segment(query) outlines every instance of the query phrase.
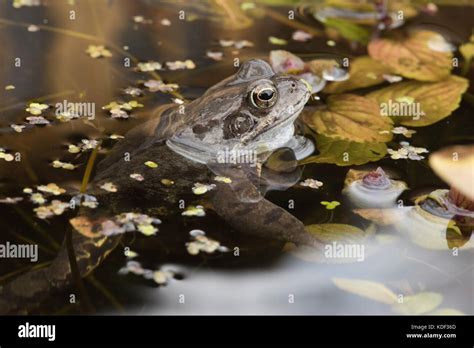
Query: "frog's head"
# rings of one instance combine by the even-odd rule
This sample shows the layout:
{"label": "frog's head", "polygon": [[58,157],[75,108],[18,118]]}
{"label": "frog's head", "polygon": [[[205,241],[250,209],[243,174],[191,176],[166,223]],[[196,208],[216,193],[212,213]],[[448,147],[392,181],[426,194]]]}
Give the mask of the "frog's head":
{"label": "frog's head", "polygon": [[309,91],[305,83],[294,77],[275,74],[270,65],[264,61],[255,59],[248,61],[242,65],[236,74],[224,80],[207,90],[203,96],[187,105],[184,109],[187,124],[172,136],[167,143],[171,149],[192,160],[203,163],[216,162],[223,153],[242,152],[253,152],[258,154],[262,152],[269,152],[282,147],[290,141],[294,134],[294,122],[302,110],[310,95]]}

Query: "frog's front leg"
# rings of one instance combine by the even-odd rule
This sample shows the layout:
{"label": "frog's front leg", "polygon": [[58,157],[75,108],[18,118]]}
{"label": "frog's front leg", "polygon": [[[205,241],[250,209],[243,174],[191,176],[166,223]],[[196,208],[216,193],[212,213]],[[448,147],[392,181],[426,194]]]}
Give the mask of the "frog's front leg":
{"label": "frog's front leg", "polygon": [[[229,185],[223,184],[219,184],[213,198],[214,211],[235,229],[243,233],[249,234],[265,238],[273,239],[311,246],[319,249],[323,247],[323,243],[310,234],[306,232],[303,223],[294,216],[282,208],[265,199],[262,199],[256,202],[242,202],[239,198],[242,193],[237,191]],[[239,190],[244,190],[249,191],[245,194],[258,194],[257,189],[249,182],[240,185]]]}

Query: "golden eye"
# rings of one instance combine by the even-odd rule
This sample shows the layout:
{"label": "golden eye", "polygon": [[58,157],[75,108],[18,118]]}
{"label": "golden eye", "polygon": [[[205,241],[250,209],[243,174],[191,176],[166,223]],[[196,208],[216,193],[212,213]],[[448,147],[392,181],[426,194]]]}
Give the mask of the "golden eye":
{"label": "golden eye", "polygon": [[250,97],[252,105],[258,108],[267,108],[271,107],[276,103],[278,96],[277,90],[273,85],[269,84],[265,84],[255,87],[252,91]]}

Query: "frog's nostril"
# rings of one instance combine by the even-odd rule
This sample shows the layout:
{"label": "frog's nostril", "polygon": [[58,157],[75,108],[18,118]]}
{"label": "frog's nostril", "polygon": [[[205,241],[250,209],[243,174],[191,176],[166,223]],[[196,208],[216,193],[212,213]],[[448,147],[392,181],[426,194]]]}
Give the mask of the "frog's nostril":
{"label": "frog's nostril", "polygon": [[295,88],[296,86],[295,82],[294,84],[293,82],[291,85],[292,88]]}

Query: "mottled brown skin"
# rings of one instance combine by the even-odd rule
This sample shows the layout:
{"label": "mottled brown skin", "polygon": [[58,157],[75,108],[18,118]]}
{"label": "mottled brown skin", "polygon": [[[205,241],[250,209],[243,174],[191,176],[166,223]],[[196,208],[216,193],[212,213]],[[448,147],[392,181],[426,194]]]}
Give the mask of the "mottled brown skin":
{"label": "mottled brown skin", "polygon": [[[146,203],[166,208],[168,212],[181,214],[181,209],[178,204],[181,199],[185,200],[186,206],[194,204],[201,196],[193,195],[191,189],[194,183],[216,183],[216,188],[204,195],[212,204],[214,211],[238,233],[308,245],[319,248],[321,243],[305,231],[303,223],[282,208],[263,198],[246,201],[242,197],[259,197],[260,193],[253,180],[249,180],[249,167],[235,165],[223,168],[222,172],[229,173],[234,185],[213,181],[215,174],[204,164],[196,162],[172,151],[165,143],[167,139],[189,126],[193,121],[192,116],[199,112],[204,104],[208,106],[212,96],[225,87],[225,81],[230,81],[233,91],[238,90],[234,79],[230,78],[206,92],[204,102],[198,99],[190,108],[194,113],[182,115],[176,106],[167,106],[159,108],[147,121],[133,129],[117,144],[106,158],[99,163],[96,176],[92,184],[94,193],[98,199],[101,208],[92,213],[91,220],[128,211],[137,211]],[[72,283],[71,271],[66,248],[64,246],[50,266],[24,274],[0,289],[0,313],[27,313],[39,305],[46,299],[63,290]],[[73,243],[80,276],[85,277],[95,269],[117,244],[120,237],[108,237],[88,238],[73,230]],[[98,188],[101,184],[108,181],[112,182],[119,188],[117,193],[109,193]],[[257,61],[257,66],[251,64],[241,69],[251,73],[261,73],[261,61]],[[140,173],[146,179],[140,182],[130,178],[131,173]],[[146,167],[144,163],[151,160],[159,164],[158,168],[153,169]],[[161,179],[172,179],[175,185],[167,186],[161,183]],[[240,76],[244,82],[244,88],[247,81],[256,82],[247,76]],[[269,78],[268,67],[264,64],[265,78]],[[243,134],[247,140],[252,138],[247,134]],[[126,162],[128,153],[130,160]]]}

